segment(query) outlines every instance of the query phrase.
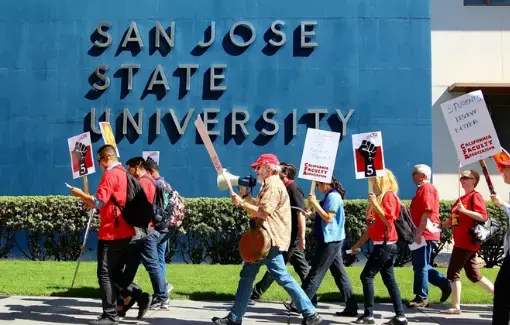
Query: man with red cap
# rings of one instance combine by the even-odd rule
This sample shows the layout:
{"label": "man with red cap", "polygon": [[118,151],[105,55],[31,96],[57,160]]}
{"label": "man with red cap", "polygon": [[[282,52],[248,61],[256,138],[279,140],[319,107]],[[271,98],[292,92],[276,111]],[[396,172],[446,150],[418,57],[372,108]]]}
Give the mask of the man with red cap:
{"label": "man with red cap", "polygon": [[253,283],[261,267],[264,263],[274,280],[285,289],[295,303],[297,308],[303,315],[302,325],[316,325],[321,323],[322,319],[316,312],[315,308],[305,293],[293,277],[288,273],[282,254],[290,247],[291,227],[291,211],[289,197],[285,185],[278,175],[281,169],[280,164],[276,156],[272,154],[262,154],[250,167],[255,169],[258,179],[262,186],[257,198],[245,200],[235,193],[232,194],[232,200],[235,205],[242,208],[256,218],[261,220],[271,239],[271,248],[267,257],[256,263],[244,263],[241,273],[234,304],[228,316],[221,318],[214,317],[212,320],[215,324],[240,325],[247,308],[252,293]]}
{"label": "man with red cap", "polygon": [[[510,295],[507,294],[510,290],[510,224],[507,233],[505,234],[504,243],[504,261],[498,273],[494,286],[494,292],[493,311],[492,324],[509,324],[510,314],[509,312],[510,308]],[[503,207],[508,217],[510,217],[510,204],[502,200],[497,194],[492,194],[491,198],[495,205]],[[510,160],[505,161],[499,161],[498,164],[504,168],[503,173],[503,179],[506,184],[510,184]]]}

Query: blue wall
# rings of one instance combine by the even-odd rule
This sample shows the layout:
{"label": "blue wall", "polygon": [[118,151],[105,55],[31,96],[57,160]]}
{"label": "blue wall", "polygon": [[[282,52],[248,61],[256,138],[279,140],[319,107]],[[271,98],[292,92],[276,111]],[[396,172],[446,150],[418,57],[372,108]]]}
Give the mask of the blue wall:
{"label": "blue wall", "polygon": [[[347,125],[347,136],[340,142],[335,173],[346,187],[348,198],[365,197],[367,182],[355,180],[352,153],[351,134],[382,130],[386,165],[399,177],[403,197],[408,198],[414,191],[409,174],[415,163],[432,163],[431,146],[431,81],[429,0],[324,0],[319,2],[299,0],[217,0],[145,0],[76,1],[64,0],[2,0],[0,4],[0,114],[0,175],[0,195],[68,194],[63,182],[81,186],[80,180],[72,181],[66,138],[89,130],[87,119],[93,106],[100,116],[109,106],[123,162],[145,150],[160,150],[163,173],[185,197],[226,195],[217,189],[215,172],[203,145],[197,143],[193,119],[207,107],[221,108],[216,129],[222,133],[213,141],[224,167],[238,174],[250,174],[248,166],[260,153],[275,152],[282,161],[290,161],[299,165],[307,127],[306,111],[310,108],[326,108],[329,112],[319,121],[322,129],[340,131],[342,126],[335,116],[335,109],[355,110]],[[255,42],[242,54],[226,52],[222,42],[232,23],[239,20],[251,21],[257,31]],[[204,74],[210,64],[227,64],[225,84],[229,89],[218,99],[203,99]],[[172,21],[176,22],[175,47],[166,57],[151,49],[150,32],[157,20],[167,29]],[[234,107],[247,108],[251,116],[247,126],[250,133],[246,138],[229,139],[225,134],[225,119]],[[313,52],[304,54],[294,50],[299,46],[292,34],[302,20],[317,20],[316,35],[312,40],[320,43]],[[134,115],[139,107],[144,109],[143,134],[136,139],[132,129],[124,137],[115,121],[125,107]],[[261,52],[266,45],[264,34],[276,19],[285,21],[286,44],[272,56]],[[142,98],[145,88],[157,64],[163,65],[171,89],[162,99],[151,93]],[[91,55],[91,37],[100,21],[111,23],[112,45],[99,56]],[[87,95],[91,89],[89,78],[98,64],[108,64],[111,87],[96,99]],[[132,20],[137,22],[145,47],[135,56],[128,50],[115,55]],[[274,118],[280,125],[280,131],[273,138],[260,137],[256,122],[268,107],[279,110]],[[191,90],[181,99],[179,93],[179,78],[173,75],[177,65],[194,62],[200,66],[191,79]],[[124,96],[121,90],[121,79],[114,76],[121,64],[141,64],[133,80],[133,91]],[[190,108],[195,108],[195,113],[184,135],[177,139],[167,111],[173,107],[181,118]],[[217,40],[212,47],[199,56],[190,53],[202,38],[212,20],[216,21]],[[299,121],[296,137],[290,137],[283,121],[296,108]],[[157,107],[164,112],[160,135],[151,138],[150,131]],[[102,174],[99,170],[89,178],[93,190]],[[103,144],[102,139],[95,137],[94,149]],[[300,181],[305,189],[308,182]]]}

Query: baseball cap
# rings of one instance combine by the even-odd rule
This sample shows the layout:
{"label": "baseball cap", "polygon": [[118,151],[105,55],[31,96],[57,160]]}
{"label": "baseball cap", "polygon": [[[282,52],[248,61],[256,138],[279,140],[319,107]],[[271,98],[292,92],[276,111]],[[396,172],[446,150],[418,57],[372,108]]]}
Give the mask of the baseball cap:
{"label": "baseball cap", "polygon": [[274,154],[262,154],[255,162],[250,165],[251,168],[255,168],[263,164],[271,164],[278,165],[280,164],[277,158]]}
{"label": "baseball cap", "polygon": [[505,166],[510,166],[510,160],[507,160],[503,161],[498,161],[498,164]]}

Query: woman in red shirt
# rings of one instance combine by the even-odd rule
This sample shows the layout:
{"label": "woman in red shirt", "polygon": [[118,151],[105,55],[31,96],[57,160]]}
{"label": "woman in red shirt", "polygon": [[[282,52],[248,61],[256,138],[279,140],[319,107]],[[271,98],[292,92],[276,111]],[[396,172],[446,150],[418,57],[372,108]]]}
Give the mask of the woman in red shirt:
{"label": "woman in red shirt", "polygon": [[480,244],[474,243],[474,238],[470,231],[477,221],[482,222],[486,221],[488,217],[485,202],[481,194],[475,190],[481,176],[475,171],[471,170],[467,170],[461,173],[460,181],[465,193],[453,205],[451,211],[451,217],[441,224],[441,228],[448,228],[453,226],[453,231],[454,247],[451,255],[447,273],[448,280],[451,281],[452,293],[452,307],[440,312],[450,314],[461,314],[460,303],[461,291],[460,272],[463,268],[469,280],[480,285],[492,294],[494,293],[494,288],[491,282],[480,274],[478,265],[476,262],[476,255],[480,248]]}
{"label": "woman in red shirt", "polygon": [[400,201],[397,196],[398,190],[398,185],[396,179],[391,171],[386,168],[385,175],[369,179],[373,186],[375,194],[370,192],[368,199],[369,203],[367,210],[367,229],[358,241],[351,249],[354,255],[369,238],[373,243],[373,249],[360,276],[363,285],[364,301],[365,309],[364,314],[355,321],[354,324],[375,324],[373,315],[374,297],[374,293],[373,278],[380,272],[384,283],[388,289],[395,310],[396,316],[384,325],[403,325],[407,324],[407,320],[405,316],[398,286],[395,280],[393,269],[394,258],[397,254],[397,247],[398,235],[395,227],[394,222],[398,217],[400,212]]}

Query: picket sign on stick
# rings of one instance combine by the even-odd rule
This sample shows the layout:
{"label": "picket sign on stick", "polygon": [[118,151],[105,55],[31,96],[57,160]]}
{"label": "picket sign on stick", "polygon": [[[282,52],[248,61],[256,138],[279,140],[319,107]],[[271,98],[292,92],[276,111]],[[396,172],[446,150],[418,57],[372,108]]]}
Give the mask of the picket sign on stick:
{"label": "picket sign on stick", "polygon": [[86,228],[86,230],[83,243],[81,247],[80,254],[79,258],[78,259],[76,268],[74,274],[71,286],[72,289],[74,286],[77,274],[81,259],[82,255],[84,251],[88,236],[91,223],[93,219],[95,209],[90,209],[88,214],[89,216]]}
{"label": "picket sign on stick", "polygon": [[459,162],[458,166],[459,176],[459,199],[461,194],[461,188],[460,179],[462,166],[479,161],[481,165],[485,166],[485,162],[481,163],[481,161],[497,154],[501,152],[501,146],[484,99],[481,89],[466,94],[445,102],[441,104],[442,112],[455,147]]}
{"label": "picket sign on stick", "polygon": [[218,156],[207,132],[207,129],[200,116],[199,114],[194,123],[199,134],[204,144],[209,155],[216,170],[218,174],[223,176],[228,186],[231,195],[235,194],[234,193],[230,180],[224,175],[224,171]]}
{"label": "picket sign on stick", "polygon": [[[89,194],[89,187],[87,175],[95,173],[94,161],[90,133],[86,132],[72,137],[68,139],[68,144],[71,161],[71,167],[74,179],[81,177],[83,181],[84,189],[85,194]],[[80,250],[80,253],[71,286],[73,289],[82,255],[85,249],[91,222],[94,214],[94,209],[90,209],[83,243]]]}
{"label": "picket sign on stick", "polygon": [[379,130],[378,132],[373,132],[357,134],[352,135],[353,154],[356,180],[366,178],[368,181],[368,192],[369,194],[373,192],[373,186],[370,178],[385,175],[385,168],[383,148],[382,134]]}
{"label": "picket sign on stick", "polygon": [[[311,195],[315,193],[316,182],[330,183],[332,178],[338,149],[338,145],[340,138],[340,133],[310,128],[308,127],[298,177],[303,179],[312,180],[309,194]],[[311,204],[308,204],[307,212],[311,212]]]}

